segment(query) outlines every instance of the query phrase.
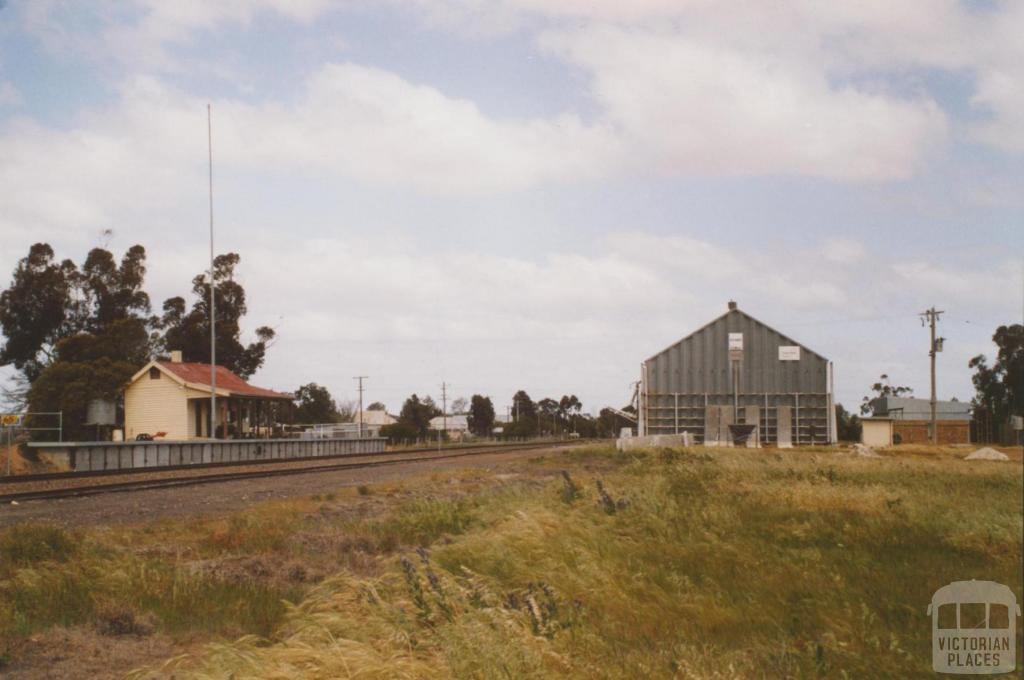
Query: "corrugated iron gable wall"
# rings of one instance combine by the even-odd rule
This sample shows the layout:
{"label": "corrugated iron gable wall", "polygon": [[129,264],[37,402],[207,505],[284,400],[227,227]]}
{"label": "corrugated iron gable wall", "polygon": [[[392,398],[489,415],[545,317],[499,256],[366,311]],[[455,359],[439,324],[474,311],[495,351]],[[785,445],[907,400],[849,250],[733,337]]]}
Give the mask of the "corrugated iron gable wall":
{"label": "corrugated iron gable wall", "polygon": [[[733,310],[645,362],[645,388],[642,398],[643,420],[647,434],[664,434],[690,431],[703,443],[720,436],[706,431],[709,421],[757,425],[761,442],[804,444],[829,442],[835,434],[832,425],[829,366],[826,359],[738,310]],[[728,346],[728,333],[743,333],[743,354],[739,366],[739,395],[734,397],[732,369]],[[800,360],[780,361],[779,346],[800,346]]]}
{"label": "corrugated iron gable wall", "polygon": [[[648,390],[653,393],[732,394],[731,364],[728,351],[728,334],[738,332],[744,335],[743,359],[740,364],[740,393],[823,393],[827,391],[827,361],[765,325],[738,311],[731,312],[657,355],[648,362]],[[801,346],[800,361],[779,361],[778,347],[791,345]]]}

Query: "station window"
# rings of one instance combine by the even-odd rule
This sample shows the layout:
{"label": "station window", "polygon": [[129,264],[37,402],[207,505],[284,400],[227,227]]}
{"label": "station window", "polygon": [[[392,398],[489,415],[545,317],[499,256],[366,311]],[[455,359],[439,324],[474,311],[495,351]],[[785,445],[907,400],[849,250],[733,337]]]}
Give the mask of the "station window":
{"label": "station window", "polygon": [[150,379],[160,379],[161,375],[161,371],[155,367],[151,367],[149,371],[149,375]]}

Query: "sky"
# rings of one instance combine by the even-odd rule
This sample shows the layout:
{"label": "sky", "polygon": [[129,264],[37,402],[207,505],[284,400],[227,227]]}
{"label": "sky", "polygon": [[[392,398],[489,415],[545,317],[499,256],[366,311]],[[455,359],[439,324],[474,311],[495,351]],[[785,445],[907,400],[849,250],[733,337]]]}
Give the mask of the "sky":
{"label": "sky", "polygon": [[191,278],[208,266],[207,105],[212,109],[216,250],[241,255],[238,277],[249,297],[244,333],[268,324],[278,335],[253,383],[286,391],[315,380],[341,400],[355,399],[355,375],[367,375],[365,398],[397,411],[408,394],[490,395],[502,413],[518,388],[538,399],[576,393],[588,412],[628,403],[641,361],[726,311],[727,301],[834,361],[837,400],[854,409],[882,373],[928,397],[928,334],[919,312],[941,308],[938,397],[971,399],[970,356],[995,353],[990,337],[998,325],[1022,322],[1024,283],[1024,2],[932,0],[841,3],[686,0],[406,0],[174,0],[0,0],[0,286],[35,241],[79,262],[97,245],[120,254],[137,242],[148,252],[147,289],[155,303],[189,292]]}

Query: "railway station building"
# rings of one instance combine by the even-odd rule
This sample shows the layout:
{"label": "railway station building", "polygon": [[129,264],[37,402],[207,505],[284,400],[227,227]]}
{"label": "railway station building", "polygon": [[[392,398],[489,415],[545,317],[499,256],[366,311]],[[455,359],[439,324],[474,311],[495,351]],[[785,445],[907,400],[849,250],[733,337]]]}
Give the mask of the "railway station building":
{"label": "railway station building", "polygon": [[157,360],[151,361],[133,376],[124,390],[125,438],[132,441],[142,434],[177,441],[211,438],[215,426],[217,438],[250,438],[268,435],[278,409],[283,403],[292,401],[293,395],[251,385],[223,366],[216,366],[217,425],[211,423],[211,364],[182,361],[181,352],[174,351],[169,361]]}
{"label": "railway station building", "polygon": [[638,434],[642,436],[690,433],[698,443],[713,446],[757,446],[767,444],[781,447],[835,443],[837,439],[833,391],[833,365],[828,359],[739,309],[735,302],[729,302],[726,313],[642,362],[638,398]]}

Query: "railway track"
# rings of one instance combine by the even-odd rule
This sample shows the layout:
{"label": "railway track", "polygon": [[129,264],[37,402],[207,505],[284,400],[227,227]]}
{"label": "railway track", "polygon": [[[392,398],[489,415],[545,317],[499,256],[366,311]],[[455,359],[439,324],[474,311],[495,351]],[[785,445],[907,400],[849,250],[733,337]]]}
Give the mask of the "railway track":
{"label": "railway track", "polygon": [[[76,485],[0,494],[0,504],[38,500],[46,500],[142,490],[161,489],[260,478],[379,467],[483,455],[489,453],[502,453],[579,446],[581,442],[567,443],[550,443],[515,446],[498,446],[478,447],[447,453],[409,457],[400,453],[382,460],[312,465],[307,466],[192,475],[187,476],[139,479],[87,485]],[[20,476],[18,481],[59,481],[117,475],[137,475],[141,473],[181,472],[193,470],[198,466],[180,466],[171,468],[143,468],[132,470],[112,470]],[[380,456],[389,454],[349,454],[345,459]],[[257,465],[295,462],[297,458],[288,460],[262,461]],[[322,457],[307,460],[324,461]],[[9,481],[4,479],[0,486],[6,485]],[[228,467],[234,464],[228,464],[220,467]],[[427,449],[412,451],[417,453]]]}
{"label": "railway track", "polygon": [[[342,454],[327,456],[304,456],[288,458],[273,458],[202,463],[178,465],[152,466],[96,470],[19,474],[0,477],[0,488],[10,484],[15,484],[126,475],[142,475],[176,471],[228,468],[280,464],[337,459],[355,459],[388,455],[437,452],[439,448],[435,447],[410,448],[394,451]],[[449,452],[494,450],[499,451],[516,445],[500,444],[483,444],[485,445],[449,447],[440,450]],[[534,446],[525,444],[521,446]]]}

